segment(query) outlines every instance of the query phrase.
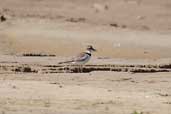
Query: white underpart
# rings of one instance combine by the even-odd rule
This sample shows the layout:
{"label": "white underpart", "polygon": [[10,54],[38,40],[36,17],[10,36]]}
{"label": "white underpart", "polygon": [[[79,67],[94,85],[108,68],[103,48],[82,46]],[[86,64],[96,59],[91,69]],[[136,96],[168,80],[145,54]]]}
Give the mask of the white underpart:
{"label": "white underpart", "polygon": [[83,61],[76,62],[78,61],[74,62],[73,63],[73,64],[80,65],[82,65],[86,63],[90,60],[91,56],[87,55],[86,59]]}
{"label": "white underpart", "polygon": [[[82,65],[86,63],[90,60],[91,56],[87,54],[85,54],[85,56],[83,57],[84,61],[74,61],[74,62],[72,62],[72,64]],[[86,51],[86,53],[90,53],[91,54],[91,51],[89,50]],[[84,59],[85,58],[85,59]]]}

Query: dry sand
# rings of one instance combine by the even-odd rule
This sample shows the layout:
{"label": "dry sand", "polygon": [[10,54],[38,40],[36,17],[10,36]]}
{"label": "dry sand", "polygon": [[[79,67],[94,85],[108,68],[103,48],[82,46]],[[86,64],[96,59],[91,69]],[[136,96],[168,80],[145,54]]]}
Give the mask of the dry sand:
{"label": "dry sand", "polygon": [[[138,73],[133,74],[128,72],[108,72],[96,71],[88,73],[49,73],[45,74],[41,72],[34,73],[16,72],[8,72],[8,67],[12,68],[17,66],[26,66],[57,65],[58,62],[65,60],[83,50],[87,44],[91,44],[98,50],[88,64],[93,65],[109,64],[136,65],[149,65],[171,64],[171,56],[171,1],[169,0],[92,0],[4,0],[0,0],[0,16],[3,16],[8,20],[0,22],[0,114],[51,114],[131,114],[136,110],[145,114],[171,114],[171,73]],[[56,57],[21,57],[23,53],[49,54],[56,55]],[[35,67],[39,69],[44,67]]]}
{"label": "dry sand", "polygon": [[170,108],[171,102],[171,85],[170,87],[171,80],[170,73],[141,74],[118,73],[108,72],[93,72],[89,74],[51,74],[47,75],[19,74],[11,74],[1,75],[0,88],[0,109],[1,113],[10,114],[31,114],[29,113],[38,114],[100,114],[130,114],[135,111],[142,112],[145,114],[170,114],[171,112]]}

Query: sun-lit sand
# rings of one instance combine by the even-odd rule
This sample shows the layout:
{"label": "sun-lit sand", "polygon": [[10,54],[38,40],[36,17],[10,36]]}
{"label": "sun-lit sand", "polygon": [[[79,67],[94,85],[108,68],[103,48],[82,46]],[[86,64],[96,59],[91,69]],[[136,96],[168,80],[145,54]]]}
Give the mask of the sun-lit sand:
{"label": "sun-lit sand", "polygon": [[[167,114],[171,114],[171,52],[171,1],[167,0],[85,0],[1,0],[0,9],[0,114],[82,114],[131,114],[136,111],[140,114]],[[59,65],[58,62],[67,60],[85,49],[88,44],[93,45],[98,51],[94,53],[92,58],[83,68],[84,72],[80,73],[74,70],[75,66]],[[31,54],[31,56],[22,56],[25,54]]]}

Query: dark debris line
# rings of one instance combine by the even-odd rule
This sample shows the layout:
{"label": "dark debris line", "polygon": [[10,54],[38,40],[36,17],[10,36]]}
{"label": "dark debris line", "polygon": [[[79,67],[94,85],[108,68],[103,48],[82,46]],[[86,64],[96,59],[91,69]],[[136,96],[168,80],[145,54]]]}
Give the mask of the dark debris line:
{"label": "dark debris line", "polygon": [[111,64],[101,65],[86,65],[82,66],[74,65],[46,65],[24,64],[25,65],[21,64],[14,65],[16,64],[11,65],[7,64],[8,65],[0,65],[0,73],[35,73],[40,73],[44,74],[53,73],[89,73],[95,71],[104,71],[119,72],[123,72],[140,73],[147,73],[164,72],[170,72],[171,70],[171,64],[159,65],[118,65],[114,64],[110,65]]}

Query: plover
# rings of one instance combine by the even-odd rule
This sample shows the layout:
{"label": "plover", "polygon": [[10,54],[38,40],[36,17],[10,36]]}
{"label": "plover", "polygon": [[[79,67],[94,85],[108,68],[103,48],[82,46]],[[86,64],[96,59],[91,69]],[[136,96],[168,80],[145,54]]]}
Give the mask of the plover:
{"label": "plover", "polygon": [[96,51],[96,49],[94,49],[92,45],[88,45],[86,51],[79,54],[79,55],[72,59],[68,61],[60,62],[57,64],[69,64],[82,65],[86,63],[90,60],[92,54],[90,54],[94,51]]}

